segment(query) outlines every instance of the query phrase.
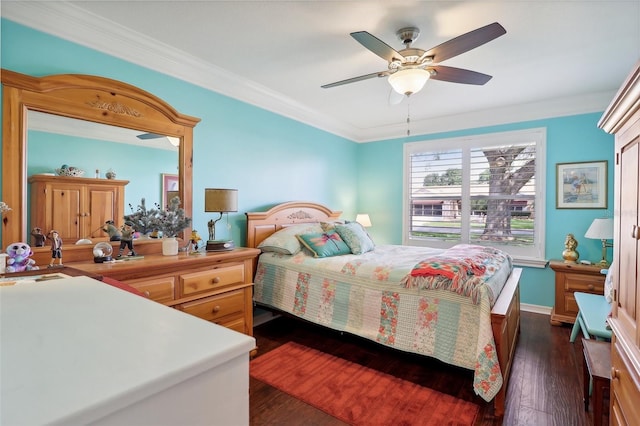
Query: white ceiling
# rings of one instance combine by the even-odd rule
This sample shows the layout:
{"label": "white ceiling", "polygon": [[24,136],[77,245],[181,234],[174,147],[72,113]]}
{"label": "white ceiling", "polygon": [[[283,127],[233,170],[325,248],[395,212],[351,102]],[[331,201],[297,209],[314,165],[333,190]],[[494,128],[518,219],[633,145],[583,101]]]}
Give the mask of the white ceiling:
{"label": "white ceiling", "polygon": [[[356,141],[403,137],[407,130],[407,114],[410,106],[412,135],[603,110],[640,56],[640,0],[490,1],[337,1],[333,0],[191,1],[3,1],[0,7],[2,16],[250,103]],[[363,47],[348,34],[355,31],[366,30],[399,51],[403,47],[394,34],[400,27],[418,26],[422,33],[413,46],[426,50],[459,35],[497,21],[508,33],[478,48],[445,61],[445,65],[473,70],[494,76],[485,86],[464,85],[431,80],[420,93],[394,106],[389,103],[390,87],[384,77],[328,89],[319,88],[324,84],[386,69],[386,62]]]}

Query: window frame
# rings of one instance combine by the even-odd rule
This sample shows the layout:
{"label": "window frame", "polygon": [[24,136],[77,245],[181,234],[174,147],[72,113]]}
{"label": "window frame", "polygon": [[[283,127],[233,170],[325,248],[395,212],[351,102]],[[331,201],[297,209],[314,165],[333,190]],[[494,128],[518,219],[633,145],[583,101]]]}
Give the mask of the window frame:
{"label": "window frame", "polygon": [[[402,244],[413,246],[427,246],[441,248],[448,248],[458,243],[411,237],[410,228],[412,209],[410,205],[411,197],[411,155],[424,152],[431,152],[460,149],[464,152],[474,148],[487,148],[521,143],[536,142],[536,165],[535,178],[536,182],[534,226],[534,245],[530,247],[500,247],[510,254],[517,265],[540,267],[546,264],[545,251],[545,226],[546,209],[545,205],[546,171],[546,128],[532,128],[521,130],[490,133],[458,137],[416,141],[405,143],[403,147],[403,175]],[[464,199],[468,199],[470,195],[470,161],[463,155],[462,163],[463,171],[463,183],[460,196]],[[461,225],[462,231],[468,230],[470,219],[463,219]],[[459,243],[469,243],[463,238]]]}

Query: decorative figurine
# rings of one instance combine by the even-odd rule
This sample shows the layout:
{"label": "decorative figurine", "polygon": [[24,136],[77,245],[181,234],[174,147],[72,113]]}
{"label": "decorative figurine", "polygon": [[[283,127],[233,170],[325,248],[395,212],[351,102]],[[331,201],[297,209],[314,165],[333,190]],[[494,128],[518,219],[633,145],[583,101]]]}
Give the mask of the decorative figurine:
{"label": "decorative figurine", "polygon": [[110,239],[110,241],[120,241],[122,235],[120,231],[118,230],[114,224],[113,220],[107,220],[104,225],[102,229],[105,232],[109,235]]}
{"label": "decorative figurine", "polygon": [[199,247],[198,246],[200,241],[202,240],[200,236],[198,234],[196,229],[192,230],[190,239],[187,247],[187,251],[190,252],[197,252]]}
{"label": "decorative figurine", "polygon": [[34,227],[31,232],[32,237],[33,235],[34,241],[34,246],[37,247],[44,247],[45,245],[46,236],[42,233],[42,231],[40,227]]}
{"label": "decorative figurine", "polygon": [[579,253],[576,249],[578,245],[578,243],[573,234],[569,233],[571,234],[567,234],[565,241],[565,250],[561,253],[565,263],[576,263],[579,257]]}
{"label": "decorative figurine", "polygon": [[119,258],[122,257],[125,246],[129,251],[128,256],[137,256],[133,248],[133,235],[135,231],[133,227],[134,223],[130,221],[126,221],[121,230],[121,235],[119,253],[117,257]]}
{"label": "decorative figurine", "polygon": [[51,242],[51,249],[52,255],[50,264],[47,266],[50,268],[54,267],[55,259],[58,259],[58,266],[63,266],[62,261],[62,247],[63,243],[61,238],[57,230],[51,230],[49,233],[49,238]]}
{"label": "decorative figurine", "polygon": [[40,269],[35,264],[34,260],[29,258],[33,253],[30,246],[23,242],[18,242],[9,245],[6,249],[7,254],[6,265],[6,272],[11,273]]}

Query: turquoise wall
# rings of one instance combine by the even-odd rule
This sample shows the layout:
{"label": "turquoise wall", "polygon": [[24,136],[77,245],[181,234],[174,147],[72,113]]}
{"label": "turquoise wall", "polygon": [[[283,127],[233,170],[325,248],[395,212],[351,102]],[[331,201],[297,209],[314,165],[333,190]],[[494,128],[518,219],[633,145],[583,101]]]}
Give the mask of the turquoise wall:
{"label": "turquoise wall", "polygon": [[147,205],[151,207],[155,203],[161,204],[161,177],[158,172],[173,174],[177,174],[178,152],[169,150],[151,148],[49,133],[30,131],[28,135],[28,158],[27,175],[53,172],[64,164],[85,170],[84,177],[95,177],[95,171],[99,170],[100,175],[103,179],[107,170],[112,169],[116,174],[116,179],[129,181],[125,189],[125,205],[131,204],[135,209],[143,196],[146,200]]}
{"label": "turquoise wall", "polygon": [[[312,200],[344,211],[347,217],[354,217],[356,212],[356,161],[357,145],[346,139],[165,75],[31,29],[2,18],[0,60],[3,68],[34,76],[68,73],[91,74],[119,80],[139,87],[161,98],[182,113],[201,118],[201,122],[194,129],[193,227],[201,232],[206,229],[206,223],[212,216],[204,213],[204,187],[235,188],[239,190],[238,213],[228,215],[232,226],[232,237],[239,246],[245,239],[245,211],[261,211],[281,202],[296,200]],[[123,178],[126,173],[124,164],[119,163],[111,166]],[[226,229],[221,226],[216,235],[225,239]],[[157,193],[156,186],[150,192]]]}
{"label": "turquoise wall", "polygon": [[[582,237],[593,218],[603,215],[604,210],[556,210],[555,205],[555,164],[561,162],[609,160],[609,205],[612,205],[613,138],[595,127],[601,114],[590,114],[398,139],[359,144],[312,127],[159,73],[2,19],[0,60],[3,68],[35,76],[65,73],[93,74],[127,82],[157,95],[182,113],[201,118],[194,131],[194,227],[204,229],[210,216],[203,212],[203,191],[205,187],[237,188],[239,192],[239,213],[230,215],[233,239],[240,244],[245,240],[245,212],[263,210],[281,202],[293,200],[312,200],[343,211],[346,218],[353,218],[357,212],[369,213],[374,224],[370,231],[375,241],[380,244],[401,242],[403,142],[539,127],[547,127],[547,173],[546,210],[547,258],[559,258],[565,235],[571,231],[578,237],[581,258],[599,260],[600,244]],[[522,280],[522,301],[531,305],[553,306],[553,275],[549,269],[525,268]]]}
{"label": "turquoise wall", "polygon": [[[546,207],[546,259],[561,259],[566,233],[574,233],[579,243],[578,249],[581,259],[600,261],[602,251],[600,241],[585,239],[584,234],[594,218],[612,214],[613,192],[613,137],[596,127],[602,113],[596,113],[494,126],[375,142],[359,145],[358,182],[358,210],[369,213],[373,226],[368,230],[377,243],[401,244],[402,240],[403,143],[424,140],[429,140],[543,127],[547,130],[546,158],[547,162],[545,199]],[[608,160],[608,210],[598,209],[556,209],[556,163]],[[548,267],[544,269],[534,268],[524,268],[521,283],[522,303],[546,306],[554,306],[554,272]],[[607,259],[611,260],[610,248]]]}

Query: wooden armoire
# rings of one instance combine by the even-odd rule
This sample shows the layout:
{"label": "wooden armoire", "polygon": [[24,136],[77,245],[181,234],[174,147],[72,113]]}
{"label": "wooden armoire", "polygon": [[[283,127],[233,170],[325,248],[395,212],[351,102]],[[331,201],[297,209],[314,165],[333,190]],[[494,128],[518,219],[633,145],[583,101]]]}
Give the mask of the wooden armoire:
{"label": "wooden armoire", "polygon": [[610,402],[610,425],[640,425],[640,287],[637,282],[640,269],[639,251],[640,231],[639,197],[640,181],[640,61],[623,84],[598,124],[600,128],[615,135],[614,222],[614,300],[610,322],[613,334],[612,343],[611,397]]}
{"label": "wooden armoire", "polygon": [[124,217],[125,194],[125,187],[130,181],[60,176],[32,175],[28,180],[31,192],[31,222],[33,227],[40,227],[45,234],[54,229],[58,231],[65,244],[72,244],[82,238],[91,238],[108,237],[102,230],[106,220],[113,220],[119,227]]}

